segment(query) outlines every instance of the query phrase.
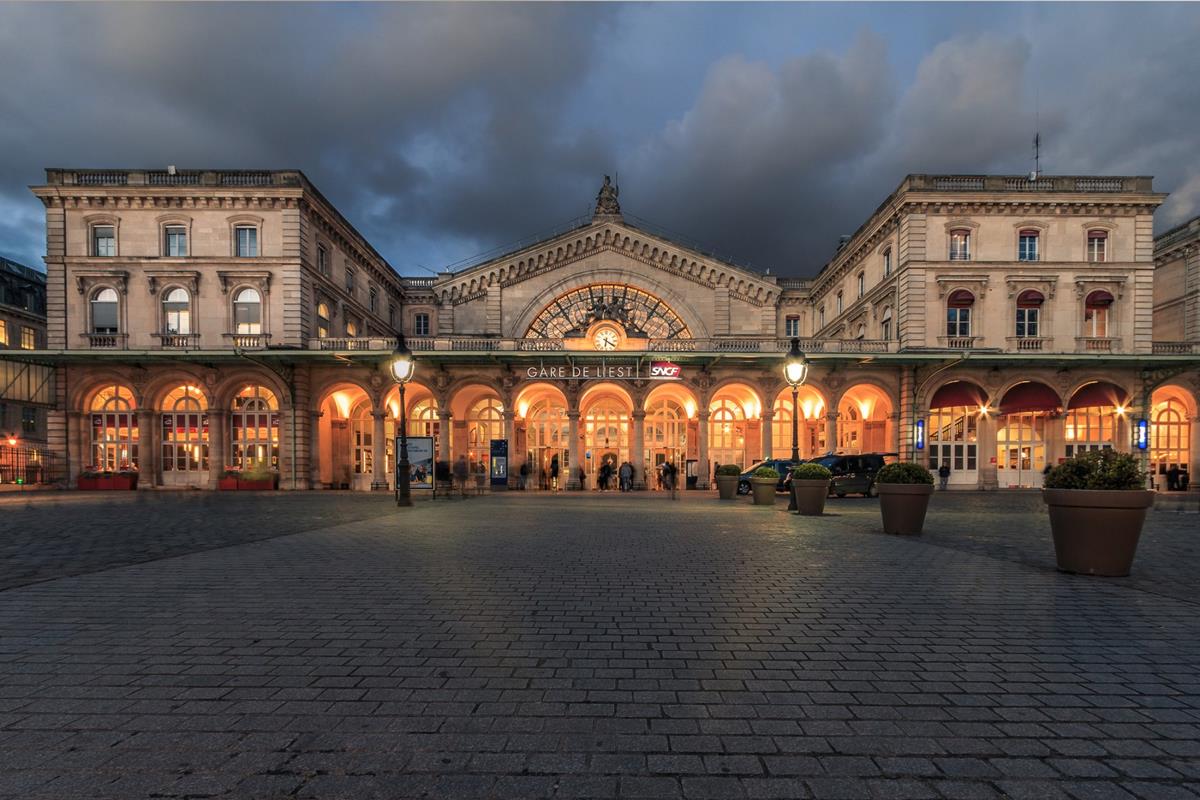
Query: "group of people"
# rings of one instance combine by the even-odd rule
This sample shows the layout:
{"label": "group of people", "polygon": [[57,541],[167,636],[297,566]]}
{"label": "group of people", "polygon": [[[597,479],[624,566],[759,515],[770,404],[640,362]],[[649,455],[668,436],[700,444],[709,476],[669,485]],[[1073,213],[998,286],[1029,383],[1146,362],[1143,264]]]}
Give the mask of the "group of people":
{"label": "group of people", "polygon": [[605,460],[601,465],[597,474],[597,488],[603,491],[611,490],[614,477],[616,477],[619,491],[624,492],[633,491],[634,466],[628,461],[622,462],[619,466],[614,466],[613,462]]}

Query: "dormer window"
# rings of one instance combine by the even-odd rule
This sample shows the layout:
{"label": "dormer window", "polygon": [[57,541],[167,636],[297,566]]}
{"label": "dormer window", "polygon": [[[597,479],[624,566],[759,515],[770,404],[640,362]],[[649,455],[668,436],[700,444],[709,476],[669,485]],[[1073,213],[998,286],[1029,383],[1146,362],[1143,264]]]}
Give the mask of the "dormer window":
{"label": "dormer window", "polygon": [[1088,232],[1087,243],[1087,261],[1094,263],[1102,263],[1107,261],[1107,247],[1108,235],[1107,231],[1101,230],[1092,230]]}
{"label": "dormer window", "polygon": [[971,234],[969,230],[965,229],[957,229],[950,232],[950,243],[949,260],[954,261],[963,261],[970,260],[970,242]]}

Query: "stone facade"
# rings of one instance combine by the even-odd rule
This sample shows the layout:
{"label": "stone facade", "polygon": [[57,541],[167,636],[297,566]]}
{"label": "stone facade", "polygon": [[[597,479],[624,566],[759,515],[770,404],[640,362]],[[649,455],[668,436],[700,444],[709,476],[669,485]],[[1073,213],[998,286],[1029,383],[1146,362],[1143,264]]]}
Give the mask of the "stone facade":
{"label": "stone facade", "polygon": [[[633,464],[637,485],[656,487],[656,466],[669,461],[704,488],[715,465],[792,454],[794,413],[798,454],[881,452],[951,467],[955,487],[1039,486],[1044,467],[1083,448],[1132,448],[1138,419],[1150,422],[1147,458],[1159,484],[1200,455],[1196,315],[1155,294],[1160,273],[1175,281],[1178,232],[1155,254],[1152,216],[1164,198],[1145,177],[908,176],[813,279],[782,278],[749,271],[624,220],[615,187],[606,181],[592,219],[513,252],[428,278],[401,278],[299,172],[50,171],[46,185],[33,188],[46,205],[51,359],[58,367],[58,409],[51,417],[51,444],[69,454],[70,468],[137,466],[144,486],[217,486],[221,468],[265,464],[281,472],[280,488],[386,489],[392,480],[395,432],[402,415],[412,436],[433,435],[439,459],[500,473],[488,452],[492,440],[508,441],[508,480],[551,489],[594,487],[604,462]],[[399,332],[418,355],[418,374],[401,401],[385,367]],[[781,375],[782,357],[794,336],[813,362],[808,382],[793,396]]]}

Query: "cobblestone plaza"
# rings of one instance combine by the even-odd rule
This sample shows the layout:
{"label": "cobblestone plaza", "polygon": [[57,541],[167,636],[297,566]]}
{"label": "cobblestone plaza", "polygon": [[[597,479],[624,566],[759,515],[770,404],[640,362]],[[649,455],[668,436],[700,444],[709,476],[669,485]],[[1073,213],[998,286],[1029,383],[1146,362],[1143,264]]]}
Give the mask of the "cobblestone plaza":
{"label": "cobblestone plaza", "polygon": [[689,492],[677,503],[657,494],[565,496],[511,493],[418,506],[401,514],[383,495],[132,493],[0,499],[0,796],[27,798],[245,797],[352,798],[1190,798],[1200,796],[1200,627],[1195,606],[1196,516],[1153,511],[1131,578],[1102,580],[1057,574],[1044,510],[1036,493],[948,493],[935,496],[923,537],[881,535],[876,500],[831,500],[824,518],[811,519]]}

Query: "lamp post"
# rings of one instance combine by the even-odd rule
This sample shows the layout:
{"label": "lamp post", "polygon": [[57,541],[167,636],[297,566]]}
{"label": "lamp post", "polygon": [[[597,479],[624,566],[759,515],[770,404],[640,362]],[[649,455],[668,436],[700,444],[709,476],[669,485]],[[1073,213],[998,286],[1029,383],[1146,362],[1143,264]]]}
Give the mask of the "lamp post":
{"label": "lamp post", "polygon": [[400,334],[396,348],[393,353],[389,366],[393,380],[398,384],[400,405],[400,446],[398,455],[396,484],[397,488],[396,502],[398,506],[412,507],[410,488],[410,467],[408,458],[405,389],[406,385],[412,378],[415,372],[415,361],[411,352],[406,346],[403,334]]}
{"label": "lamp post", "polygon": [[[799,461],[798,432],[798,389],[805,382],[809,368],[808,361],[800,350],[798,338],[791,338],[791,346],[784,363],[784,375],[785,379],[792,389],[792,446],[791,459],[794,464]],[[794,490],[790,495],[788,510],[792,511],[797,510]]]}

